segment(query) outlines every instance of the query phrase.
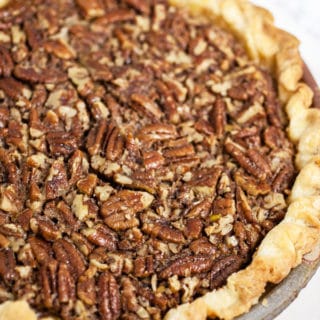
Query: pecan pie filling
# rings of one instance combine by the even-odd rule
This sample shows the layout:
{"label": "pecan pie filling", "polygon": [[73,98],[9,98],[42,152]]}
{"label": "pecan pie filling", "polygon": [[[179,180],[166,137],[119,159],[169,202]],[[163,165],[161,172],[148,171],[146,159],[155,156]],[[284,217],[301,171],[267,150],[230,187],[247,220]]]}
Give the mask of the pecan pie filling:
{"label": "pecan pie filling", "polygon": [[13,1],[0,12],[0,301],[26,299],[41,317],[56,316],[65,319],[161,319],[169,309],[190,301],[224,284],[229,275],[247,265],[260,241],[283,217],[287,208],[286,201],[295,173],[293,162],[294,149],[285,132],[287,121],[280,107],[274,82],[270,74],[250,60],[241,44],[228,32],[203,18],[192,17],[182,10],[169,6],[166,1],[112,0],[99,1],[69,0],[53,1],[36,0],[32,1]]}

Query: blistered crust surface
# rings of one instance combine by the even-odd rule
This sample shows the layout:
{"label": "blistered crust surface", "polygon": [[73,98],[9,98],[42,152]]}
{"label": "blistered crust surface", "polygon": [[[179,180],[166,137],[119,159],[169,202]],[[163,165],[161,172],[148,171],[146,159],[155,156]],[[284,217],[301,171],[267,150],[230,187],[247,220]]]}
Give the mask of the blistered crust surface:
{"label": "blistered crust surface", "polygon": [[255,255],[251,264],[245,269],[230,276],[226,285],[219,289],[207,294],[191,303],[182,305],[167,314],[166,319],[170,320],[205,319],[209,316],[229,320],[243,313],[248,312],[252,305],[256,304],[264,291],[267,283],[278,283],[287,276],[290,270],[301,263],[303,255],[311,251],[319,239],[320,223],[320,140],[319,132],[320,122],[320,110],[311,108],[313,94],[310,88],[304,83],[300,82],[303,72],[302,62],[298,50],[299,43],[297,39],[274,26],[272,16],[265,10],[254,6],[247,1],[235,0],[218,1],[202,0],[175,0],[171,2],[177,5],[190,6],[193,11],[204,12],[216,18],[222,19],[245,43],[252,59],[261,63],[268,67],[278,80],[280,99],[285,107],[290,121],[288,131],[289,137],[297,146],[296,164],[300,172],[294,184],[286,217],[280,224],[270,231],[261,244]]}

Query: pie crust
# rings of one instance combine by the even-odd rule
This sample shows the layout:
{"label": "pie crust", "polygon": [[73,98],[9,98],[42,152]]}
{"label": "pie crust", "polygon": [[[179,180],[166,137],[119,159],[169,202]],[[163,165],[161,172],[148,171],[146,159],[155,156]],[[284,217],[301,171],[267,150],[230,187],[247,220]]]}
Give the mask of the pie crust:
{"label": "pie crust", "polygon": [[[320,111],[316,109],[311,109],[313,94],[311,89],[301,81],[303,73],[303,64],[298,50],[299,40],[274,26],[272,16],[268,11],[256,6],[245,0],[171,0],[172,4],[189,8],[195,14],[203,14],[228,27],[244,42],[250,56],[254,61],[267,67],[277,80],[279,88],[279,98],[284,106],[290,120],[288,132],[290,138],[297,148],[296,165],[300,172],[295,181],[289,201],[289,206],[284,220],[270,231],[260,245],[254,256],[251,264],[245,269],[233,274],[229,277],[226,285],[219,289],[206,294],[190,303],[184,304],[168,312],[165,319],[194,320],[206,319],[208,317],[217,317],[228,320],[249,311],[252,305],[256,304],[264,291],[267,283],[278,283],[288,275],[290,270],[301,263],[303,255],[311,251],[319,240],[320,236],[320,139],[318,127],[320,127]],[[4,302],[0,307],[0,319],[7,320],[22,318],[26,320],[33,320],[38,318],[25,301]]]}

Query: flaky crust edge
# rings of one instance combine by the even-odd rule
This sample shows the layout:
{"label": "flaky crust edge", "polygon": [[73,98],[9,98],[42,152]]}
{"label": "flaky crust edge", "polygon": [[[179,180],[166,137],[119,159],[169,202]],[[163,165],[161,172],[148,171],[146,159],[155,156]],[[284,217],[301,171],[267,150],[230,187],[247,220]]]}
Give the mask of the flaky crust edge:
{"label": "flaky crust edge", "polygon": [[[291,269],[300,264],[304,255],[312,250],[320,239],[320,135],[317,130],[320,126],[320,110],[310,109],[313,95],[312,90],[301,80],[303,73],[303,64],[298,50],[299,42],[295,37],[275,27],[272,15],[266,10],[256,6],[245,0],[168,0],[174,5],[185,7],[195,14],[203,14],[228,26],[244,43],[250,56],[253,60],[266,66],[278,81],[279,96],[290,120],[288,130],[289,137],[297,147],[296,165],[300,172],[294,184],[290,198],[287,213],[283,221],[269,232],[262,242],[254,256],[251,264],[245,269],[233,274],[229,277],[226,285],[203,296],[190,303],[181,305],[167,313],[164,320],[204,320],[209,316],[229,320],[239,315],[249,311],[252,305],[256,304],[263,293],[268,282],[278,283],[288,275]],[[37,320],[36,314],[24,300],[18,301],[8,301],[0,305],[0,320],[15,320],[19,318],[26,320]],[[0,8],[9,2],[11,0],[0,0]],[[50,316],[47,320],[53,320]]]}

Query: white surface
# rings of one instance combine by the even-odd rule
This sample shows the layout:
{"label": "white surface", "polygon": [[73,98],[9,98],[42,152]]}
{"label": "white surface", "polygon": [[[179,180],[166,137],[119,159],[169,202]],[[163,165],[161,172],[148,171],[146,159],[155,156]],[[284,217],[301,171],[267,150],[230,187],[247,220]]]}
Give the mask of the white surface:
{"label": "white surface", "polygon": [[[252,0],[251,1],[268,9],[273,13],[277,25],[295,35],[301,42],[301,52],[303,57],[310,68],[319,85],[320,83],[320,0]],[[320,320],[320,268],[305,289],[301,291],[297,299],[275,319],[277,320]]]}

